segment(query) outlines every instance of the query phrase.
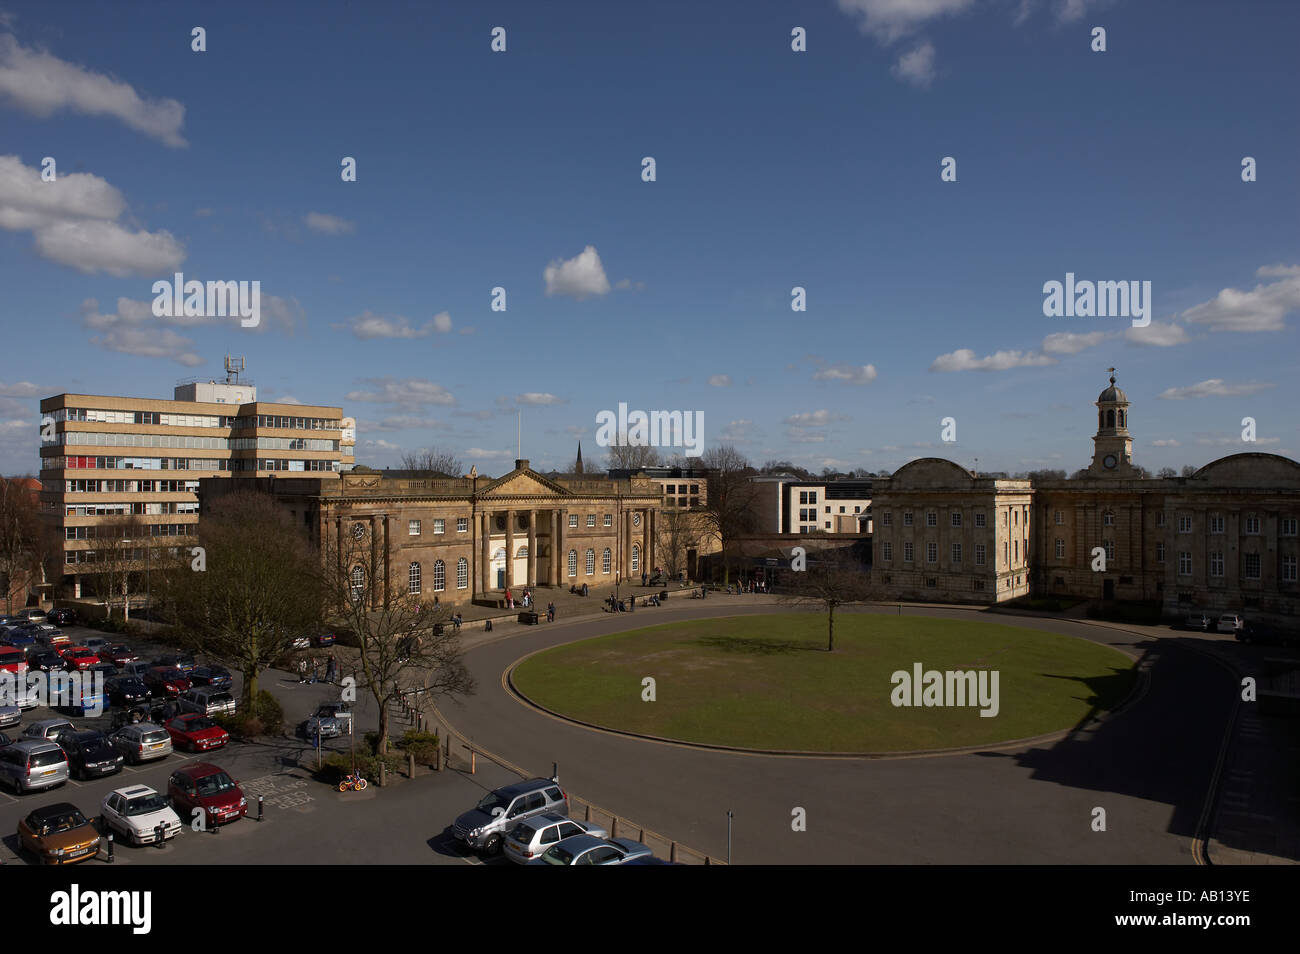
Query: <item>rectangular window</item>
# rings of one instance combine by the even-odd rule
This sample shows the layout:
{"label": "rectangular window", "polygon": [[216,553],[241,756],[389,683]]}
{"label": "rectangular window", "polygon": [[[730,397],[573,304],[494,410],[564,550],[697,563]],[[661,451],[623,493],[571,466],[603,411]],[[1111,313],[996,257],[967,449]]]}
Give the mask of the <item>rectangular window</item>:
{"label": "rectangular window", "polygon": [[1189,516],[1180,516],[1178,518],[1178,532],[1181,534],[1192,533],[1192,518]]}
{"label": "rectangular window", "polygon": [[1105,555],[1108,562],[1113,562],[1115,558],[1115,548],[1113,540],[1107,540],[1103,542]]}
{"label": "rectangular window", "polygon": [[1259,518],[1253,515],[1249,515],[1244,519],[1245,534],[1256,535],[1260,533],[1260,522]]}
{"label": "rectangular window", "polygon": [[1108,526],[1114,526],[1114,513],[1110,511],[1105,511],[1103,515],[1103,525]]}
{"label": "rectangular window", "polygon": [[1281,563],[1281,578],[1283,582],[1297,582],[1297,557],[1294,555],[1283,555]]}
{"label": "rectangular window", "polygon": [[818,504],[818,492],[814,491],[809,492],[809,497],[808,504]]}
{"label": "rectangular window", "polygon": [[1063,559],[1065,556],[1065,541],[1058,537],[1055,541],[1055,555],[1057,559]]}
{"label": "rectangular window", "polygon": [[1224,569],[1224,555],[1222,551],[1212,551],[1209,555],[1209,576],[1214,577],[1221,578],[1225,576]]}
{"label": "rectangular window", "polygon": [[419,520],[410,520],[408,524],[408,535],[413,536],[419,536],[421,533],[422,522]]}
{"label": "rectangular window", "polygon": [[909,527],[913,526],[913,514],[910,510],[903,513],[903,524],[905,527]]}
{"label": "rectangular window", "polygon": [[904,555],[903,559],[905,563],[910,563],[914,561],[914,555],[913,542],[907,541],[903,543],[904,551]]}
{"label": "rectangular window", "polygon": [[588,514],[586,520],[586,525],[588,528],[592,528],[596,527],[596,514]]}
{"label": "rectangular window", "polygon": [[1064,525],[1064,511],[1060,510],[1055,510],[1055,521],[1056,525]]}
{"label": "rectangular window", "polygon": [[927,563],[937,563],[937,542],[928,542],[926,546],[927,558]]}
{"label": "rectangular window", "polygon": [[1179,555],[1178,574],[1184,576],[1190,576],[1192,572],[1192,555],[1190,551],[1180,551]]}
{"label": "rectangular window", "polygon": [[569,528],[577,529],[578,525],[578,516],[575,514],[570,514],[568,522]]}
{"label": "rectangular window", "polygon": [[951,526],[955,528],[960,528],[962,525],[962,515],[960,511],[953,511],[951,514]]}
{"label": "rectangular window", "polygon": [[1261,559],[1259,554],[1248,554],[1244,554],[1244,575],[1246,579],[1257,580],[1261,579]]}
{"label": "rectangular window", "polygon": [[1215,514],[1210,516],[1209,521],[1209,532],[1212,534],[1224,534],[1224,518],[1220,515]]}
{"label": "rectangular window", "polygon": [[882,543],[882,561],[887,562],[892,561],[892,543],[887,541]]}
{"label": "rectangular window", "polygon": [[1165,513],[1162,511],[1157,513],[1156,518],[1156,525],[1158,528],[1162,528],[1166,526]]}
{"label": "rectangular window", "polygon": [[1157,543],[1155,548],[1156,560],[1157,563],[1165,563],[1165,547],[1164,543]]}
{"label": "rectangular window", "polygon": [[951,546],[951,562],[954,564],[960,563],[962,558],[962,544],[958,543],[953,543]]}
{"label": "rectangular window", "polygon": [[975,565],[984,565],[986,556],[985,544],[975,544]]}
{"label": "rectangular window", "polygon": [[892,527],[892,512],[884,512],[882,516],[882,527]]}
{"label": "rectangular window", "polygon": [[437,536],[445,533],[445,519],[435,519],[433,522],[433,531]]}
{"label": "rectangular window", "polygon": [[603,526],[608,527],[612,526],[612,514],[605,514],[603,517]]}
{"label": "rectangular window", "polygon": [[937,511],[927,511],[926,516],[926,527],[937,527]]}
{"label": "rectangular window", "polygon": [[457,533],[463,533],[468,532],[468,517],[457,517]]}
{"label": "rectangular window", "polygon": [[1280,520],[1280,535],[1286,537],[1293,537],[1297,536],[1297,518],[1284,518]]}
{"label": "rectangular window", "polygon": [[981,511],[974,514],[974,524],[976,528],[984,528],[986,525],[986,515]]}
{"label": "rectangular window", "polygon": [[927,588],[937,588],[937,578],[926,578],[926,584]]}
{"label": "rectangular window", "polygon": [[1014,543],[1014,560],[1018,563],[1020,559],[1020,541],[1016,540]]}

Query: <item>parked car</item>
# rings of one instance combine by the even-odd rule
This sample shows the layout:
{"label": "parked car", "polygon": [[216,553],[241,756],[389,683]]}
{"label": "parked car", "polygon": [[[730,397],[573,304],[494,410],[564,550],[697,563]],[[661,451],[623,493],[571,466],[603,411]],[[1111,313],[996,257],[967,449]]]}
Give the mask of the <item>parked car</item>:
{"label": "parked car", "polygon": [[98,655],[92,650],[86,647],[74,647],[64,650],[62,654],[68,669],[75,669],[79,671],[88,670],[100,662]]}
{"label": "parked car", "polygon": [[197,664],[193,655],[188,653],[170,653],[158,657],[154,660],[152,665],[156,667],[173,667],[179,669],[183,675],[187,676],[196,668]]}
{"label": "parked car", "polygon": [[192,688],[180,694],[176,703],[180,711],[199,713],[209,716],[221,714],[233,715],[236,709],[236,701],[227,690],[210,687]]}
{"label": "parked car", "polygon": [[116,678],[117,674],[117,669],[113,664],[104,662],[96,657],[97,661],[85,671],[91,673],[97,672],[101,673],[104,679]]}
{"label": "parked car", "polygon": [[1242,630],[1245,624],[1243,619],[1239,614],[1231,613],[1227,613],[1219,616],[1215,623],[1216,630],[1221,633],[1231,633],[1235,634]]}
{"label": "parked car", "polygon": [[197,763],[174,772],[169,780],[167,794],[174,809],[184,818],[193,820],[196,808],[203,811],[206,826],[213,826],[238,820],[247,813],[248,801],[238,784],[226,771],[211,763]]}
{"label": "parked car", "polygon": [[11,646],[0,646],[0,671],[6,671],[18,675],[26,673],[29,667],[25,652],[21,649]]}
{"label": "parked car", "polygon": [[515,825],[506,838],[504,844],[505,856],[515,863],[526,864],[537,858],[553,845],[568,837],[584,834],[599,838],[608,838],[609,832],[591,823],[582,822],[555,814],[541,814]]}
{"label": "parked car", "polygon": [[134,764],[164,758],[174,752],[170,735],[162,726],[149,722],[141,722],[121,727],[109,737],[114,747],[130,762]]}
{"label": "parked car", "polygon": [[124,644],[113,644],[100,651],[100,659],[111,663],[116,667],[120,668],[129,663],[136,662],[138,658],[132,649]]}
{"label": "parked car", "polygon": [[190,682],[178,668],[155,666],[148,669],[143,676],[143,680],[155,696],[166,696],[173,699],[191,688]]}
{"label": "parked car", "polygon": [[0,748],[13,744],[16,740],[3,732],[0,732]]}
{"label": "parked car", "polygon": [[651,857],[652,850],[642,843],[623,838],[603,839],[584,834],[567,838],[546,850],[534,864],[566,865],[621,865],[640,858]]}
{"label": "parked car", "polygon": [[21,634],[14,632],[6,635],[2,642],[5,645],[19,650],[23,652],[25,656],[34,650],[39,645],[34,637],[26,634]]}
{"label": "parked car", "polygon": [[137,660],[126,662],[119,667],[119,674],[135,676],[143,679],[145,674],[152,668],[151,663]]}
{"label": "parked car", "polygon": [[38,607],[28,607],[17,612],[14,615],[19,618],[23,618],[30,622],[37,623],[45,623],[48,617],[46,612]]}
{"label": "parked car", "polygon": [[54,741],[61,732],[72,730],[76,731],[72,723],[66,719],[52,718],[33,722],[25,728],[23,734],[23,738]]}
{"label": "parked car", "polygon": [[0,728],[15,726],[20,723],[22,715],[22,710],[17,704],[4,704],[0,706]]}
{"label": "parked car", "polygon": [[327,703],[319,706],[313,715],[309,717],[304,726],[305,735],[310,738],[319,729],[322,738],[331,738],[352,732],[352,711],[349,703]]}
{"label": "parked car", "polygon": [[19,822],[17,829],[18,847],[32,852],[43,864],[66,864],[90,860],[99,852],[100,836],[90,821],[72,803],[62,802],[37,808]]}
{"label": "parked car", "polygon": [[313,647],[317,648],[321,648],[333,645],[336,641],[336,636],[333,634],[317,634],[310,637],[310,642]]}
{"label": "parked car", "polygon": [[49,649],[29,654],[27,658],[29,669],[45,672],[65,670],[66,666],[65,660],[55,651]]}
{"label": "parked car", "polygon": [[105,688],[110,705],[129,706],[148,701],[151,697],[151,691],[139,677],[116,675],[105,680]]}
{"label": "parked car", "polygon": [[192,751],[205,751],[226,745],[229,740],[229,733],[206,715],[201,713],[189,712],[178,716],[166,723],[166,728],[174,746]]}
{"label": "parked car", "polygon": [[68,765],[65,753],[57,743],[44,739],[27,737],[0,749],[0,780],[6,783],[17,793],[48,788],[65,783],[68,779]]}
{"label": "parked car", "polygon": [[71,777],[85,779],[105,776],[120,771],[123,765],[123,756],[117,752],[104,733],[97,730],[65,731],[55,739],[66,753]]}
{"label": "parked car", "polygon": [[110,640],[104,637],[93,636],[82,639],[82,644],[86,646],[98,654],[107,648],[110,644]]}
{"label": "parked car", "polygon": [[181,822],[175,811],[168,806],[160,794],[147,786],[140,785],[117,789],[104,798],[101,808],[103,821],[106,827],[124,836],[133,844],[140,845],[154,843],[160,836],[164,839],[174,837],[180,832]]}
{"label": "parked car", "polygon": [[163,700],[151,699],[130,707],[116,710],[112,713],[111,724],[113,731],[125,726],[151,722],[157,725],[162,726],[176,715],[174,704]]}
{"label": "parked car", "polygon": [[1208,615],[1201,613],[1194,613],[1187,616],[1184,622],[1184,628],[1191,630],[1205,632],[1211,631],[1213,625],[1211,619]]}
{"label": "parked car", "polygon": [[71,625],[75,625],[79,622],[79,618],[75,610],[68,608],[58,608],[51,610],[48,614],[48,620],[60,626]]}
{"label": "parked car", "polygon": [[219,689],[229,689],[232,684],[232,676],[229,670],[217,665],[206,665],[196,667],[189,675],[193,687],[210,686]]}
{"label": "parked car", "polygon": [[568,797],[555,779],[534,778],[497,789],[484,797],[474,809],[459,816],[451,827],[451,834],[455,840],[488,854],[495,854],[501,850],[505,833],[520,822],[545,813],[568,815]]}

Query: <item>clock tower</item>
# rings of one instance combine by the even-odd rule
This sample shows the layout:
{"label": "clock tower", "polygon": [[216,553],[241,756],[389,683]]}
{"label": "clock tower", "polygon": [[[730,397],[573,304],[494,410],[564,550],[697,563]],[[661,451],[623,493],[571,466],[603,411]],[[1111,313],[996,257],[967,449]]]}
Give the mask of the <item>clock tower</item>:
{"label": "clock tower", "polygon": [[1110,386],[1101,392],[1096,402],[1098,410],[1098,430],[1094,438],[1094,457],[1089,469],[1092,476],[1135,476],[1131,455],[1132,440],[1128,428],[1128,414],[1129,402],[1124,392],[1115,386],[1114,368],[1110,368]]}

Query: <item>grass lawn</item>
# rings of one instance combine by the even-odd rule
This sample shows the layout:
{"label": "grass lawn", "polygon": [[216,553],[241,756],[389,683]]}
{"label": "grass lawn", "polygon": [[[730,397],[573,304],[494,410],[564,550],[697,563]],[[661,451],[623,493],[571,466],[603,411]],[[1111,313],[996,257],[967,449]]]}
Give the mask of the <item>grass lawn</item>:
{"label": "grass lawn", "polygon": [[[1071,727],[1094,710],[1112,708],[1127,698],[1136,677],[1129,658],[1118,652],[1084,640],[987,622],[841,613],[836,616],[834,653],[826,653],[826,615],[798,613],[685,622],[655,626],[547,650],[524,661],[513,672],[514,685],[526,696],[556,712],[602,726],[680,740],[742,747],[806,751],[885,752],[977,745],[1038,735]],[[980,717],[980,708],[893,706],[891,674],[920,662],[925,670],[998,670],[999,711],[996,717]],[[642,701],[643,677],[655,678],[656,701]]]}

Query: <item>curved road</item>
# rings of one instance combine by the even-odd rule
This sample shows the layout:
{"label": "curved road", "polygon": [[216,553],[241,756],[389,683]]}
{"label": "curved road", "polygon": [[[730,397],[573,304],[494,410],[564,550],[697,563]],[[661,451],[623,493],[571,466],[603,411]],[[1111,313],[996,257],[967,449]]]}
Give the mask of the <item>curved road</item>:
{"label": "curved road", "polygon": [[[558,761],[565,788],[646,827],[719,858],[726,855],[726,810],[734,811],[733,863],[956,863],[1164,864],[1192,862],[1192,841],[1218,762],[1224,731],[1235,704],[1236,681],[1225,667],[1175,641],[1073,621],[984,614],[987,621],[1072,635],[1115,647],[1139,657],[1150,678],[1145,690],[1122,711],[1049,743],[935,757],[860,759],[743,755],[642,740],[575,726],[530,707],[502,687],[502,674],[515,660],[539,648],[669,621],[790,611],[766,602],[721,601],[708,607],[676,604],[652,612],[512,629],[466,651],[465,660],[480,686],[477,695],[443,706],[442,715],[477,746],[542,776]],[[904,608],[904,614],[969,619],[972,609]],[[806,809],[807,831],[792,831],[792,811]],[[1105,809],[1106,831],[1093,831],[1094,808]],[[898,612],[892,606],[863,612]]]}

